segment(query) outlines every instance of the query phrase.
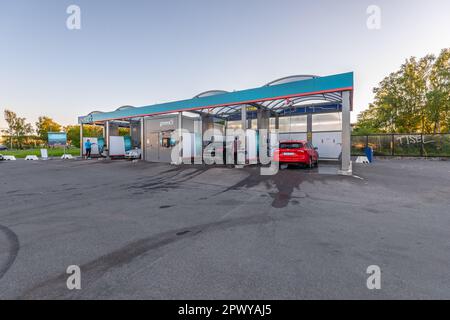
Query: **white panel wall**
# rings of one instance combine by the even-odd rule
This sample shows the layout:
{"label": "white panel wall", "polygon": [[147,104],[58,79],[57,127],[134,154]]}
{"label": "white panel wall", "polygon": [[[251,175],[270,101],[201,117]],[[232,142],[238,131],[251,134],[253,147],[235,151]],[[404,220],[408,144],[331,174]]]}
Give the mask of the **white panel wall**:
{"label": "white panel wall", "polygon": [[247,146],[246,145],[247,152],[247,159],[249,163],[253,164],[257,163],[257,139],[256,130],[255,130],[250,129],[246,131],[247,141],[246,140]]}
{"label": "white panel wall", "polygon": [[110,156],[124,156],[125,154],[125,144],[124,137],[122,136],[110,136],[110,140],[109,153]]}
{"label": "white panel wall", "polygon": [[312,142],[314,146],[318,148],[319,158],[324,159],[338,159],[342,151],[342,132],[317,132],[312,134]]}

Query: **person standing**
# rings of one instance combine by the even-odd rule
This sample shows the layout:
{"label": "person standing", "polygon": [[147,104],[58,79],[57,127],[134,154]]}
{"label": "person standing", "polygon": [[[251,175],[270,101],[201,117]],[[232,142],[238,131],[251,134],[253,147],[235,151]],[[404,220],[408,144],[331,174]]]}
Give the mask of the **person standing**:
{"label": "person standing", "polygon": [[86,139],[88,140],[86,141],[84,147],[85,145],[85,159],[91,159],[91,154],[92,142],[91,144],[90,139]]}

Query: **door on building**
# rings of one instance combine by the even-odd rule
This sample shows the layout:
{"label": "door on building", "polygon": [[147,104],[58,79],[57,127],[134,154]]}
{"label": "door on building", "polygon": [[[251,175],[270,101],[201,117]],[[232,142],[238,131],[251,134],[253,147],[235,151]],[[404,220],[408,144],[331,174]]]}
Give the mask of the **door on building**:
{"label": "door on building", "polygon": [[157,132],[153,132],[147,134],[145,150],[146,154],[146,160],[152,162],[159,162],[159,133]]}
{"label": "door on building", "polygon": [[342,132],[315,132],[312,136],[312,142],[314,146],[318,148],[319,158],[324,159],[339,159],[342,151]]}
{"label": "door on building", "polygon": [[159,147],[158,162],[172,163],[172,150],[175,146],[177,142],[177,141],[173,140],[173,130],[168,130],[170,131],[163,131],[159,133]]}

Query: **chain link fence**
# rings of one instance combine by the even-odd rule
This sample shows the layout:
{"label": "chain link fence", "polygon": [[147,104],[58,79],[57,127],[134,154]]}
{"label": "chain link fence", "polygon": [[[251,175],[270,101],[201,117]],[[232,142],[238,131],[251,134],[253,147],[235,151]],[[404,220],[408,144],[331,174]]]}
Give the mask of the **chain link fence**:
{"label": "chain link fence", "polygon": [[367,146],[373,148],[375,156],[394,156],[417,157],[450,157],[450,136],[449,132],[444,134],[385,134],[363,135],[352,135],[352,155],[357,156],[364,155],[364,150]]}

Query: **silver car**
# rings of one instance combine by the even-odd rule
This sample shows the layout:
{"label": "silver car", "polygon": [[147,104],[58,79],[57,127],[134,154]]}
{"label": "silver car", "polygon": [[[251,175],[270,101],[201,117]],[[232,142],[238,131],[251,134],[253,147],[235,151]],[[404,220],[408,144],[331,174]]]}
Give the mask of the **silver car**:
{"label": "silver car", "polygon": [[137,148],[130,150],[125,152],[125,158],[128,159],[140,159],[142,154],[141,149]]}

